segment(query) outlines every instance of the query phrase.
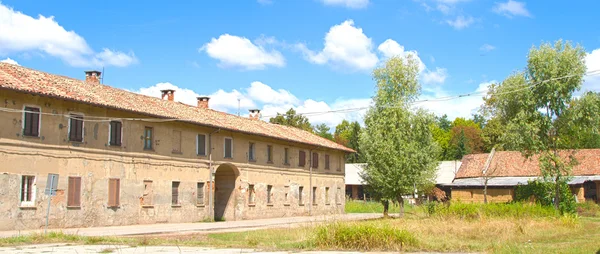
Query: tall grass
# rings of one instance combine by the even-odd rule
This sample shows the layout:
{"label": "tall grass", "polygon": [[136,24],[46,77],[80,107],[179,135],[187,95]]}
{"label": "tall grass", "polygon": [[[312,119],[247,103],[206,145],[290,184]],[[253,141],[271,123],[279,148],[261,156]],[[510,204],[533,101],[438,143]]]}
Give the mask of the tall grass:
{"label": "tall grass", "polygon": [[489,204],[453,202],[449,204],[444,204],[436,202],[431,202],[422,207],[429,216],[448,217],[454,217],[462,219],[476,219],[488,217],[509,218],[513,218],[517,219],[522,218],[531,218],[554,217],[561,215],[552,207],[535,204],[511,203],[493,203]]}
{"label": "tall grass", "polygon": [[413,234],[405,230],[392,227],[390,225],[382,223],[332,223],[334,224],[325,225],[317,227],[314,241],[314,245],[322,249],[339,249],[362,250],[391,250],[400,251],[405,247],[415,245],[417,241]]}
{"label": "tall grass", "polygon": [[[373,201],[351,200],[346,200],[345,209],[345,213],[383,213],[383,207],[382,203]],[[389,209],[389,213],[399,213],[399,205],[390,203]],[[405,212],[411,210],[412,206],[408,205],[405,205]]]}

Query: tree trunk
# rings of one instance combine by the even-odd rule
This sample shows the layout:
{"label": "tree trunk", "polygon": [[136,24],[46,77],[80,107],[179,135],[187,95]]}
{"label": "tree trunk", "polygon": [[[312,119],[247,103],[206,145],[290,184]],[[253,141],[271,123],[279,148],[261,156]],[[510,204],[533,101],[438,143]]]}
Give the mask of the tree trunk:
{"label": "tree trunk", "polygon": [[397,200],[399,204],[399,217],[403,217],[404,213],[404,205],[403,198],[404,197],[401,196],[397,197]]}
{"label": "tree trunk", "polygon": [[383,209],[383,214],[384,218],[388,218],[389,216],[389,200],[383,200],[380,202],[382,202],[384,210]]}
{"label": "tree trunk", "polygon": [[559,204],[560,206],[560,187],[559,178],[558,175],[555,179],[555,196],[554,205],[556,210],[558,210],[560,209]]}
{"label": "tree trunk", "polygon": [[487,204],[487,188],[488,180],[487,177],[484,181],[484,192],[483,190],[484,198],[484,204]]}

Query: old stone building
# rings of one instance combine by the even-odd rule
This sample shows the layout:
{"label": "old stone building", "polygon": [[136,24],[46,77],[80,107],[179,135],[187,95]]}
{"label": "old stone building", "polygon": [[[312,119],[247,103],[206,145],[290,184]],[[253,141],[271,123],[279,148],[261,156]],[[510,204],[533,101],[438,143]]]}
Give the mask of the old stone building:
{"label": "old stone building", "polygon": [[267,123],[259,119],[259,111],[251,111],[249,119],[209,109],[209,97],[199,97],[197,107],[173,101],[177,91],[163,90],[162,99],[141,95],[101,84],[98,80],[100,73],[95,71],[86,72],[85,81],[46,73],[0,62],[0,214],[0,230],[36,229],[44,226],[48,197],[44,192],[49,173],[59,174],[59,179],[56,196],[51,197],[49,223],[51,227],[81,227],[170,222],[197,222],[209,219],[238,220],[260,218],[340,213],[344,212],[344,155],[352,150],[305,131],[290,127]]}

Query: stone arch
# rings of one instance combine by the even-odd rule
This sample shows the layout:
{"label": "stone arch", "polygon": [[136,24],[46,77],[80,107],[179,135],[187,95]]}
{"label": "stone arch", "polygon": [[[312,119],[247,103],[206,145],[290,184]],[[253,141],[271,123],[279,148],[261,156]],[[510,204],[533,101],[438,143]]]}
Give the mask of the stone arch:
{"label": "stone arch", "polygon": [[225,163],[218,166],[215,172],[214,208],[214,218],[216,221],[223,220],[235,220],[235,210],[237,193],[236,191],[238,184],[238,180],[240,176],[240,170],[234,165],[229,163]]}

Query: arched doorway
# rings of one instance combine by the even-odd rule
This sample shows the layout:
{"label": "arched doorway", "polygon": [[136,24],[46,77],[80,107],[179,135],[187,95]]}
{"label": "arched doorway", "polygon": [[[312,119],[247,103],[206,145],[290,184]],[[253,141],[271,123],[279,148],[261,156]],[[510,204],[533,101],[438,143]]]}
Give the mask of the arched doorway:
{"label": "arched doorway", "polygon": [[239,176],[239,170],[233,164],[222,164],[216,169],[215,176],[214,209],[214,221],[231,220],[235,220],[234,210],[235,203],[236,183]]}

